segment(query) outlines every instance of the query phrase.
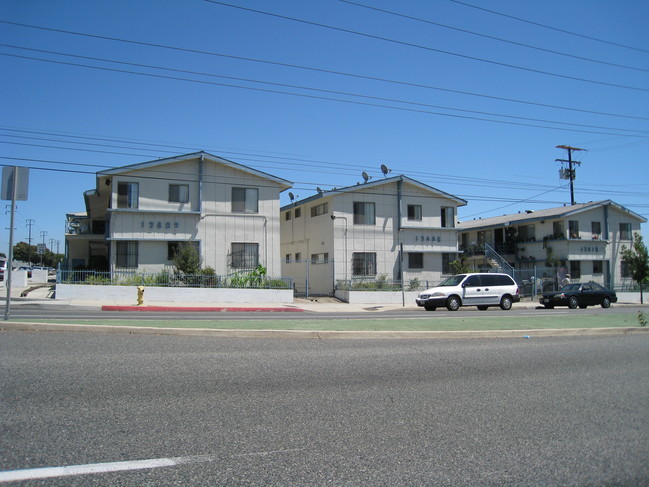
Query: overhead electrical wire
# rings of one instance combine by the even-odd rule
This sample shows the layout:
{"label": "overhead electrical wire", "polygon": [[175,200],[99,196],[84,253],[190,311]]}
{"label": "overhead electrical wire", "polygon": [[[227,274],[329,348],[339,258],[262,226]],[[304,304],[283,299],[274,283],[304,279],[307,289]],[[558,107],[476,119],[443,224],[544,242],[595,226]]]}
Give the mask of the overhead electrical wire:
{"label": "overhead electrical wire", "polygon": [[574,59],[625,69],[645,72],[649,72],[649,69],[606,61],[567,53],[550,49],[514,41],[502,38],[444,24],[426,19],[409,15],[356,2],[349,0],[338,0],[341,2],[363,8],[431,25],[460,32],[471,35],[489,39],[525,48]]}
{"label": "overhead electrical wire", "polygon": [[[511,125],[576,132],[610,135],[623,135],[633,137],[647,137],[643,134],[613,134],[609,132],[554,126],[541,125],[533,123],[528,123],[491,119],[482,117],[440,112],[403,106],[388,105],[366,101],[351,100],[313,94],[290,92],[265,88],[239,85],[228,83],[186,78],[152,73],[133,71],[102,66],[96,66],[70,62],[4,53],[0,53],[0,56],[5,56],[56,64],[65,65],[90,69],[159,78],[203,84],[242,89],[247,90],[295,96],[351,104],[419,113],[424,114],[487,122]],[[414,105],[436,107],[431,105],[377,97],[340,92],[334,92],[346,96],[358,97],[373,100]],[[544,123],[551,123],[596,128],[598,127],[564,122],[540,121]],[[306,88],[299,89],[328,92],[334,91]],[[626,130],[628,129],[605,128],[602,130]],[[501,115],[491,115],[496,116],[515,118],[526,118]],[[473,112],[469,110],[462,110],[468,112]]]}
{"label": "overhead electrical wire", "polygon": [[598,38],[591,36],[570,31],[522,18],[489,9],[458,0],[448,0],[454,3],[500,16],[521,22],[526,23],[572,36],[578,37],[605,44],[618,47],[642,52],[649,53],[649,50],[637,47]]}
{"label": "overhead electrical wire", "polygon": [[419,44],[353,30],[321,23],[274,13],[257,9],[250,8],[215,0],[203,0],[206,2],[227,7],[264,15],[313,26],[368,38],[427,51],[434,52],[479,62],[538,74],[587,83],[618,88],[645,92],[649,92],[649,88],[600,81],[541,70],[487,59],[436,48]]}
{"label": "overhead electrical wire", "polygon": [[[140,63],[135,63],[88,56],[84,56],[39,49],[17,47],[12,45],[0,44],[0,46],[39,52],[43,53],[103,62],[171,72],[203,76],[275,86],[286,88],[297,89],[373,100],[387,102],[469,113],[480,115],[501,117],[505,118],[578,127],[633,132],[641,136],[648,136],[649,132],[640,130],[567,122],[559,122],[552,120],[518,116],[484,111],[472,110],[432,104],[355,93],[324,89],[285,83],[281,83],[238,77],[164,67]],[[58,61],[54,60],[28,57],[30,59],[58,63]],[[96,68],[96,66],[86,65],[80,65],[75,63],[74,66]],[[144,74],[142,73],[135,73],[128,71],[128,74]],[[631,136],[634,134],[618,134]],[[186,81],[195,81],[190,79]]]}
{"label": "overhead electrical wire", "polygon": [[[617,117],[644,120],[649,120],[649,117],[645,117],[583,109],[503,97],[483,94],[461,90],[445,88],[424,84],[351,73],[301,65],[240,56],[234,55],[147,42],[79,32],[0,20],[4,24],[53,32],[130,44],[202,55],[206,55],[284,67],[343,76],[427,89],[483,98],[555,109]],[[21,49],[27,48],[6,44],[6,46]]]}

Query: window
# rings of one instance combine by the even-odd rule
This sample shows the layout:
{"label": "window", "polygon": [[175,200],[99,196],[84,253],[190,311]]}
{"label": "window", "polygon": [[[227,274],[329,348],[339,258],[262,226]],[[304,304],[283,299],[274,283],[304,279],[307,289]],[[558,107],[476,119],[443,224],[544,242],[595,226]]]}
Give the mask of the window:
{"label": "window", "polygon": [[104,220],[92,220],[92,234],[99,235],[101,235],[105,234],[106,226],[106,221]]}
{"label": "window", "polygon": [[354,210],[353,220],[354,224],[372,225],[376,225],[375,210],[375,203],[359,202],[353,202],[353,212]]}
{"label": "window", "polygon": [[599,222],[591,222],[591,227],[593,239],[597,239],[601,237],[601,223]]}
{"label": "window", "polygon": [[116,266],[123,268],[132,268],[138,266],[138,242],[128,241],[118,241],[116,244]]}
{"label": "window", "polygon": [[169,202],[176,203],[185,203],[189,202],[189,185],[183,184],[169,184]]}
{"label": "window", "polygon": [[300,218],[301,216],[301,208],[295,208],[294,213],[295,211],[295,218]]}
{"label": "window", "polygon": [[528,241],[535,241],[535,225],[526,225],[518,228],[518,235],[520,240],[525,242]]}
{"label": "window", "polygon": [[577,221],[569,221],[569,237],[572,239],[578,239],[580,238],[579,227],[579,222]]}
{"label": "window", "polygon": [[450,264],[453,260],[457,260],[455,254],[446,253],[442,253],[442,273],[445,274],[451,274],[452,272]]}
{"label": "window", "polygon": [[470,276],[464,281],[463,286],[466,287],[472,288],[473,287],[480,287],[481,285],[480,279],[480,275],[472,275],[474,276]]}
{"label": "window", "polygon": [[455,228],[454,208],[452,207],[441,207],[441,228]]}
{"label": "window", "polygon": [[486,242],[486,231],[478,231],[477,234],[477,238],[478,246],[482,249],[484,246]]}
{"label": "window", "polygon": [[423,269],[424,265],[424,257],[423,259],[424,254],[422,253],[408,253],[408,267],[411,269]]}
{"label": "window", "polygon": [[407,219],[413,221],[422,221],[422,206],[420,205],[408,205],[407,208]]}
{"label": "window", "polygon": [[118,186],[117,208],[122,208],[137,209],[138,207],[139,192],[138,183],[120,182],[119,181]]}
{"label": "window", "polygon": [[468,233],[463,233],[461,234],[460,243],[460,249],[465,251],[468,249],[469,235]]}
{"label": "window", "polygon": [[188,242],[172,241],[168,241],[167,244],[167,260],[174,260],[176,255],[178,252],[181,244],[185,243],[193,246],[198,254],[199,250],[199,243],[196,241]]}
{"label": "window", "polygon": [[328,253],[319,253],[315,254],[311,254],[311,263],[314,264],[323,264],[328,263]]}
{"label": "window", "polygon": [[328,213],[328,203],[322,203],[322,204],[311,207],[311,217],[314,217],[322,215]]}
{"label": "window", "polygon": [[563,221],[557,221],[553,222],[553,236],[556,240],[557,239],[565,238]]}
{"label": "window", "polygon": [[574,282],[580,279],[581,277],[581,265],[580,267],[581,262],[579,261],[570,261],[570,279]]}
{"label": "window", "polygon": [[596,260],[592,262],[593,268],[593,274],[603,274],[603,261],[599,260]]}
{"label": "window", "polygon": [[296,254],[295,252],[295,262],[300,262],[301,260],[301,253],[297,252]]}
{"label": "window", "polygon": [[376,275],[376,253],[370,253],[354,252],[352,255],[352,275],[357,276],[372,276]]}
{"label": "window", "polygon": [[621,273],[621,277],[624,278],[632,278],[631,268],[627,260],[622,260],[620,264],[621,268],[620,267]]}
{"label": "window", "polygon": [[232,188],[232,212],[239,213],[258,213],[258,188]]}
{"label": "window", "polygon": [[259,264],[259,255],[258,250],[260,246],[256,243],[232,243],[231,251],[232,263],[231,267],[238,269],[255,269]]}
{"label": "window", "polygon": [[286,254],[285,257],[285,263],[291,263],[291,254]]}
{"label": "window", "polygon": [[620,223],[619,225],[620,237],[621,240],[631,240],[632,238],[631,225],[630,223]]}
{"label": "window", "polygon": [[285,219],[286,221],[290,221],[291,219],[291,211],[289,211],[285,213]]}

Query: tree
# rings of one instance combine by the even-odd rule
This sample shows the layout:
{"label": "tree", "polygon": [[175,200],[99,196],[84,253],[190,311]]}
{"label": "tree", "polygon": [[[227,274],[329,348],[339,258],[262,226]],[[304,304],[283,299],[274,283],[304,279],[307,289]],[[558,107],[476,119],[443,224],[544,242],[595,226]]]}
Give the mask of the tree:
{"label": "tree", "polygon": [[626,246],[622,246],[622,257],[629,269],[631,276],[640,287],[641,304],[643,304],[643,286],[649,283],[649,255],[647,247],[643,242],[642,234],[636,233],[633,240],[633,245],[631,249],[627,249]]}
{"label": "tree", "polygon": [[195,245],[187,242],[184,242],[179,245],[177,250],[174,255],[174,265],[176,274],[182,274],[195,275],[200,273],[201,267],[201,259],[198,250]]}
{"label": "tree", "polygon": [[449,265],[453,274],[460,274],[467,273],[471,271],[471,269],[468,262],[468,258],[463,254],[459,260],[455,260],[449,263]]}

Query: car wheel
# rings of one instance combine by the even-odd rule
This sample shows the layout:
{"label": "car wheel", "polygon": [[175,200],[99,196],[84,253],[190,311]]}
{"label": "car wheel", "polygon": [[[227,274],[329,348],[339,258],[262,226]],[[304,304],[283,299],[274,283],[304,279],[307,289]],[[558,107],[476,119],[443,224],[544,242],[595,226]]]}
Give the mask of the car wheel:
{"label": "car wheel", "polygon": [[436,306],[429,305],[425,305],[424,308],[427,311],[434,311],[436,310]]}
{"label": "car wheel", "polygon": [[460,308],[461,304],[460,298],[456,296],[452,296],[448,298],[446,308],[450,311],[456,311]]}
{"label": "car wheel", "polygon": [[545,309],[554,309],[554,305],[552,304],[546,304],[544,305]]}
{"label": "car wheel", "polygon": [[569,299],[568,306],[570,309],[576,309],[578,306],[579,305],[578,300],[575,296],[571,296]]}
{"label": "car wheel", "polygon": [[512,301],[511,297],[507,296],[503,296],[500,303],[500,308],[503,310],[510,310],[512,307]]}
{"label": "car wheel", "polygon": [[477,306],[478,310],[483,311],[487,310],[488,308],[488,306],[484,306],[480,305],[482,306]]}
{"label": "car wheel", "polygon": [[611,304],[610,298],[606,297],[605,296],[601,303],[601,307],[604,308],[609,308]]}

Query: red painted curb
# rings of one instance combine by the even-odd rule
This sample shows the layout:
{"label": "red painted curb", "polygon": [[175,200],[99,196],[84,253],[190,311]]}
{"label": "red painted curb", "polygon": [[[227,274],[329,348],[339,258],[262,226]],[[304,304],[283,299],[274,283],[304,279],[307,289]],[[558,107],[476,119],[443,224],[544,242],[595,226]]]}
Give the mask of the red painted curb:
{"label": "red painted curb", "polygon": [[174,312],[302,312],[305,310],[298,308],[268,308],[246,307],[186,307],[164,306],[127,306],[105,305],[100,308],[104,311],[137,311]]}

